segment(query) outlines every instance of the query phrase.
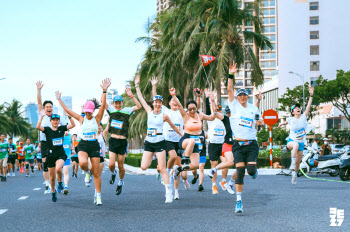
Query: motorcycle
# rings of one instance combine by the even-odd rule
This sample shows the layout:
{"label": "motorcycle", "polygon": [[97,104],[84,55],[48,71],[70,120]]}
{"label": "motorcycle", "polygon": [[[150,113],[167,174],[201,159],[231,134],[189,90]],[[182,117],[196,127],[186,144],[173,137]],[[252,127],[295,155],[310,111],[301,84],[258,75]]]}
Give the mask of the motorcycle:
{"label": "motorcycle", "polygon": [[348,150],[346,150],[344,154],[341,157],[340,171],[339,175],[341,180],[346,181],[350,180],[350,151]]}
{"label": "motorcycle", "polygon": [[[300,164],[300,169],[302,169],[304,173],[313,174],[328,174],[331,176],[335,177],[335,176],[339,175],[340,156],[335,155],[319,156],[318,160],[316,160],[312,157],[317,154],[317,151],[310,147],[307,147],[308,152],[303,157]],[[300,170],[297,174],[298,178],[299,177],[303,175]]]}

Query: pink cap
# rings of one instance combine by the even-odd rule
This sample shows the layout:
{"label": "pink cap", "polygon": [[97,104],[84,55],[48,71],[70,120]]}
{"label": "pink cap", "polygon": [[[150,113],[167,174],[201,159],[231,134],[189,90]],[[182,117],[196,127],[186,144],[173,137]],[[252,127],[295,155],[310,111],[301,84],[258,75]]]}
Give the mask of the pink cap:
{"label": "pink cap", "polygon": [[88,112],[93,113],[95,109],[95,105],[94,102],[90,101],[87,101],[84,105],[83,113],[84,112]]}

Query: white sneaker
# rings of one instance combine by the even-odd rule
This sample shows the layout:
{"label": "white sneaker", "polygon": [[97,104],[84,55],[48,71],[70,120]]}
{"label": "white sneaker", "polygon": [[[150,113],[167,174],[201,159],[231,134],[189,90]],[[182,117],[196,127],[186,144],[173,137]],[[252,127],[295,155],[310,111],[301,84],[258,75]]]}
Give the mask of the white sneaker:
{"label": "white sneaker", "polygon": [[176,193],[175,191],[174,200],[179,200],[179,193]]}
{"label": "white sneaker", "polygon": [[294,184],[295,185],[297,181],[296,173],[293,171],[292,176],[292,181],[291,179],[292,184]]}
{"label": "white sneaker", "polygon": [[101,197],[96,197],[96,206],[98,206],[102,205],[102,201]]}
{"label": "white sneaker", "polygon": [[91,174],[87,173],[86,172],[84,181],[86,186],[89,187],[90,187],[90,181],[91,183],[90,175]]}
{"label": "white sneaker", "polygon": [[164,182],[162,178],[161,179],[161,184],[164,185]]}
{"label": "white sneaker", "polygon": [[97,197],[98,196],[94,195],[94,202],[92,203],[96,204],[97,202]]}
{"label": "white sneaker", "polygon": [[295,164],[292,163],[289,169],[291,170],[295,170]]}
{"label": "white sneaker", "polygon": [[11,175],[10,171],[8,174],[7,172],[7,177],[11,176]]}
{"label": "white sneaker", "polygon": [[174,180],[177,180],[178,176],[180,172],[178,170],[179,166],[178,165],[174,165],[173,170],[173,176]]}
{"label": "white sneaker", "polygon": [[45,190],[44,194],[47,195],[45,194],[50,194],[51,193],[51,189],[49,187],[47,190]]}
{"label": "white sneaker", "polygon": [[172,203],[173,201],[173,195],[171,193],[167,193],[169,194],[166,194],[166,198],[165,203]]}
{"label": "white sneaker", "polygon": [[187,191],[190,187],[190,185],[188,181],[186,180],[182,183],[184,183],[184,186]]}
{"label": "white sneaker", "polygon": [[234,194],[235,194],[234,190],[234,186],[233,185],[229,185],[229,183],[225,183],[224,186],[229,193],[233,195]]}
{"label": "white sneaker", "polygon": [[85,173],[83,170],[82,172],[83,176]]}
{"label": "white sneaker", "polygon": [[12,172],[12,176],[14,177],[15,176],[15,172]]}

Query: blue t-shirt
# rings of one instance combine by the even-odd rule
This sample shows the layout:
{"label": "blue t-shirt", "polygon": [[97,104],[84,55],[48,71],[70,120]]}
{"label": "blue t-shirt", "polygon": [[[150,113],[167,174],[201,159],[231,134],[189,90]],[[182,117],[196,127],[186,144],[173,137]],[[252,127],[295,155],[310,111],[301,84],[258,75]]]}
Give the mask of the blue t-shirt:
{"label": "blue t-shirt", "polygon": [[41,150],[38,145],[35,149],[36,153],[36,158],[38,159],[42,159]]}
{"label": "blue t-shirt", "polygon": [[67,159],[70,159],[71,157],[72,152],[71,149],[72,149],[71,146],[71,136],[69,133],[68,136],[64,136],[63,143],[63,147],[65,152],[67,156]]}

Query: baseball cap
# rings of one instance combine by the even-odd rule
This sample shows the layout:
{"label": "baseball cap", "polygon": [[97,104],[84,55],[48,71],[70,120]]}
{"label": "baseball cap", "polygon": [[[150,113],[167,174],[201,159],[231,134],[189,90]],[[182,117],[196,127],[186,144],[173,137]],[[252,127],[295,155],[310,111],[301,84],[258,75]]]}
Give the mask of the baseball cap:
{"label": "baseball cap", "polygon": [[113,97],[113,102],[119,101],[123,102],[123,100],[122,96],[118,95],[117,95]]}
{"label": "baseball cap", "polygon": [[247,90],[243,88],[239,89],[238,88],[236,95],[237,96],[241,95],[239,94],[244,94],[248,96],[249,95]]}
{"label": "baseball cap", "polygon": [[90,101],[87,101],[84,105],[83,113],[84,112],[88,112],[93,113],[95,109],[95,105],[94,102]]}
{"label": "baseball cap", "polygon": [[152,102],[156,100],[161,100],[163,103],[163,97],[160,95],[155,95],[152,100]]}
{"label": "baseball cap", "polygon": [[220,105],[218,105],[217,110],[222,110],[222,106]]}
{"label": "baseball cap", "polygon": [[328,139],[326,138],[323,139],[324,141],[328,141]]}
{"label": "baseball cap", "polygon": [[225,111],[227,112],[225,113],[230,113],[231,111],[229,107],[230,106],[226,106]]}
{"label": "baseball cap", "polygon": [[25,144],[21,141],[20,144],[21,145]]}
{"label": "baseball cap", "polygon": [[52,114],[50,120],[50,121],[56,118],[59,119],[60,119],[60,116],[57,114]]}
{"label": "baseball cap", "polygon": [[292,113],[295,107],[301,108],[301,105],[299,103],[295,104],[294,106],[292,106],[291,111]]}

